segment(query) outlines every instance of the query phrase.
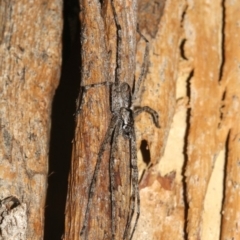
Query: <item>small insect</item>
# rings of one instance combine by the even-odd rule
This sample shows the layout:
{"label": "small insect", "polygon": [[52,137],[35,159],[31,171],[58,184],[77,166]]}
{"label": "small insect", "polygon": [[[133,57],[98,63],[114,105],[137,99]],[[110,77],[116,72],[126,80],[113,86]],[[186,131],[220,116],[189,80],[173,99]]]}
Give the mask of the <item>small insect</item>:
{"label": "small insect", "polygon": [[[121,27],[118,21],[118,18],[114,7],[113,0],[111,0],[115,22],[117,29],[117,64],[115,78],[115,82],[105,82],[97,84],[94,84],[82,87],[83,93],[81,107],[84,102],[84,94],[89,88],[101,86],[110,86],[110,108],[112,115],[111,120],[103,141],[100,147],[94,172],[90,186],[88,203],[87,204],[84,221],[80,234],[80,236],[84,236],[87,240],[86,226],[87,227],[91,207],[96,186],[96,183],[99,172],[101,161],[108,144],[111,145],[109,169],[110,179],[111,203],[111,213],[112,217],[111,222],[111,229],[112,239],[115,240],[116,230],[116,205],[115,194],[116,186],[115,182],[114,161],[116,158],[118,137],[121,135],[130,142],[130,155],[131,177],[131,190],[130,209],[124,233],[123,239],[132,239],[140,214],[140,200],[138,184],[137,150],[136,145],[136,138],[134,124],[134,118],[142,112],[148,112],[152,117],[156,127],[160,128],[158,117],[158,113],[154,110],[147,106],[141,107],[135,109],[133,104],[139,90],[141,82],[142,82],[146,74],[147,66],[147,60],[149,52],[148,40],[142,35],[140,34],[146,42],[146,46],[142,68],[140,76],[133,93],[128,83],[120,81],[121,60],[121,44],[122,40],[121,35]],[[136,218],[132,231],[130,231],[132,221],[135,211],[137,205]]]}

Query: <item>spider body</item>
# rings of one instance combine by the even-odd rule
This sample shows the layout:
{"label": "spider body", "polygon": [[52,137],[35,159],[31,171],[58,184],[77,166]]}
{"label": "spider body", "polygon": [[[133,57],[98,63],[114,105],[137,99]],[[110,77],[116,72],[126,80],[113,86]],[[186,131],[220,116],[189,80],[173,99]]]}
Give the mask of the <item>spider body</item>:
{"label": "spider body", "polygon": [[120,130],[124,137],[125,138],[129,139],[131,136],[132,131],[134,123],[133,122],[133,113],[131,107],[131,89],[129,85],[125,82],[120,83],[112,84],[111,91],[111,109],[114,115],[118,116],[118,117],[122,124]]}
{"label": "spider body", "polygon": [[133,129],[134,127],[133,114],[131,109],[123,108],[121,108],[120,113],[121,118],[122,122],[122,131],[124,138],[128,139],[131,138]]}
{"label": "spider body", "polygon": [[129,85],[125,82],[120,82],[118,83],[113,83],[111,86],[111,111],[114,112],[118,112],[122,109],[120,108],[130,108],[131,104],[131,89]]}

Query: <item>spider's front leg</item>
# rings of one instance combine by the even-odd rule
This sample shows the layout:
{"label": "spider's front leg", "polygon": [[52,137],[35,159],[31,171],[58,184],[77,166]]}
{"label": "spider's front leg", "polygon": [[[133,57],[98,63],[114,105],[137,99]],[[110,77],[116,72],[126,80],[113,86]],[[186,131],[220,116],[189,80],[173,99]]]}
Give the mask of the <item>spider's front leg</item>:
{"label": "spider's front leg", "polygon": [[110,86],[114,83],[112,82],[103,82],[101,83],[91,84],[89,85],[81,86],[80,96],[79,99],[79,103],[77,103],[78,107],[77,105],[77,110],[76,115],[77,115],[81,112],[82,108],[85,103],[85,95],[88,89],[96,87],[106,86]]}
{"label": "spider's front leg", "polygon": [[157,112],[151,108],[147,106],[143,106],[145,107],[141,107],[134,110],[134,118],[140,114],[140,113],[145,112],[151,115],[153,119],[153,121],[156,127],[159,128],[160,128],[159,120],[159,116]]}

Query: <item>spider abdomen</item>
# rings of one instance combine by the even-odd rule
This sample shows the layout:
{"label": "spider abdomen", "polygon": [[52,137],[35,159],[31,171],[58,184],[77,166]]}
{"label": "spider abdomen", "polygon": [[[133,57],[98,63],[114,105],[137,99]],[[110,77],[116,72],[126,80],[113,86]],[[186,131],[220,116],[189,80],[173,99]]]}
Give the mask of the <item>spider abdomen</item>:
{"label": "spider abdomen", "polygon": [[120,110],[120,115],[122,122],[122,133],[125,138],[131,138],[133,129],[134,122],[133,121],[133,116],[132,111],[131,109],[122,107]]}

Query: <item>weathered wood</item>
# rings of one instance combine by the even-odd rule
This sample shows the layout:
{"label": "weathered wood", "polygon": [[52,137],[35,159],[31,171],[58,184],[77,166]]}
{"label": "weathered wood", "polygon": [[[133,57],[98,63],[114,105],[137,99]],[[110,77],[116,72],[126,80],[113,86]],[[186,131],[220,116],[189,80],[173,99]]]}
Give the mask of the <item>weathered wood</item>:
{"label": "weathered wood", "polygon": [[[153,137],[155,146],[147,141],[152,163],[161,161],[150,170],[146,171],[141,183],[141,214],[139,227],[135,239],[216,239],[222,231],[221,239],[236,237],[238,233],[236,227],[237,216],[239,207],[237,188],[239,180],[237,172],[238,158],[237,138],[238,134],[238,98],[239,93],[238,78],[239,55],[238,32],[238,3],[205,1],[186,1],[187,5],[183,4],[181,9],[175,2],[167,1],[163,13],[158,34],[160,35],[164,27],[168,30],[166,35],[161,35],[161,39],[155,42],[164,46],[159,58],[165,58],[171,56],[171,51],[181,56],[178,69],[173,67],[174,76],[179,75],[176,87],[177,106],[166,104],[165,99],[171,98],[171,91],[175,87],[166,88],[168,92],[162,93],[160,101],[153,101],[152,107],[156,109],[160,108],[161,118],[160,124],[166,134],[165,143],[160,143]],[[223,186],[223,180],[218,179],[223,174],[212,174],[218,170],[214,163],[218,157],[222,158],[224,149],[226,152],[226,182]],[[177,45],[170,44],[171,34],[176,37],[178,32],[180,36],[179,50]],[[153,91],[147,97],[146,91],[140,101],[148,104],[154,93]],[[216,207],[220,205],[224,196],[222,230],[220,225],[221,219],[221,209]],[[158,67],[154,65],[157,60],[151,59],[149,75]],[[165,151],[163,158],[155,157],[156,151]],[[171,124],[173,118],[173,123],[170,130],[169,138],[167,138],[168,130],[166,123]],[[146,138],[140,129],[141,136],[138,136],[139,146],[141,141]],[[205,212],[203,207],[211,204],[214,208]],[[216,185],[209,185],[210,177],[219,177],[210,181]],[[173,17],[182,16],[174,24]],[[218,216],[215,220],[209,221],[213,214]],[[149,86],[149,80],[145,80],[150,89],[159,89]],[[181,22],[185,32],[181,33],[180,23]],[[172,55],[171,62],[179,58]],[[225,188],[225,196],[221,195],[223,187]],[[166,74],[166,82],[172,77]],[[175,109],[174,116],[169,114]],[[216,193],[208,197],[211,191]],[[227,150],[224,144],[228,144]],[[186,174],[186,180],[182,177]],[[170,22],[165,21],[169,18]],[[159,74],[153,80],[158,78]]]}
{"label": "weathered wood", "polygon": [[239,43],[240,35],[240,24],[239,26],[240,18],[238,13],[240,10],[240,2],[225,1],[224,7],[225,9],[224,24],[225,22],[224,31],[224,54],[225,60],[223,68],[223,76],[222,83],[225,87],[224,107],[222,111],[223,117],[222,125],[230,129],[226,145],[227,150],[225,176],[225,184],[224,182],[225,192],[223,198],[222,219],[221,240],[236,239],[240,239],[240,230],[238,226],[239,222],[240,204],[239,188],[240,184],[240,166],[239,162],[240,154],[239,138],[240,130],[240,120],[239,116],[240,110],[240,77],[239,73],[240,53],[240,47]]}
{"label": "weathered wood", "polygon": [[[232,161],[236,161],[236,156],[238,153],[233,136],[238,135],[238,121],[236,105],[236,99],[238,99],[239,86],[237,82],[238,75],[239,48],[236,34],[238,15],[233,15],[232,10],[237,12],[238,6],[229,1],[222,2],[220,1],[193,1],[189,2],[184,24],[187,40],[185,48],[185,53],[193,72],[192,78],[190,80],[190,117],[187,147],[187,157],[186,180],[187,186],[186,190],[188,205],[189,203],[187,229],[188,239],[204,239],[204,231],[208,228],[212,228],[212,235],[208,234],[208,236],[219,235],[220,229],[219,221],[216,219],[216,225],[209,227],[204,221],[204,205],[209,204],[205,201],[209,185],[209,181],[215,166],[215,162],[220,152],[228,145],[226,152],[227,165],[225,190],[227,195],[225,197],[224,215],[227,216],[231,215],[231,207],[227,203],[231,198],[230,194],[232,188],[227,184],[229,178],[231,179],[236,177],[236,173],[231,172]],[[236,232],[231,230],[234,228],[234,214],[226,220],[223,215],[223,220],[222,239],[232,239]],[[218,202],[222,199],[209,199]],[[236,204],[234,212],[239,208]],[[219,185],[214,188],[221,189]]]}
{"label": "weathered wood", "polygon": [[[221,1],[196,1],[193,3],[188,2],[188,7],[184,24],[186,32],[187,41],[185,50],[186,56],[192,67],[193,75],[190,81],[190,126],[187,139],[187,156],[186,181],[187,185],[186,192],[189,206],[187,231],[189,239],[196,239],[201,238],[201,234],[203,209],[203,205],[209,181],[216,158],[221,144],[218,140],[217,136],[220,120],[220,116],[219,112],[221,107],[221,101],[223,93],[219,85],[221,66],[223,60],[221,50],[222,38],[218,37],[222,29],[222,20]],[[214,11],[214,17],[211,16]]]}
{"label": "weathered wood", "polygon": [[[57,0],[43,1],[34,1],[20,0],[18,1],[0,1],[0,17],[1,21],[0,28],[0,119],[1,123],[0,138],[0,177],[1,181],[0,188],[1,212],[0,239],[43,239],[43,232],[45,201],[47,185],[50,120],[52,99],[59,80],[60,66],[61,62],[62,2]],[[3,206],[8,206],[7,215],[2,215]],[[13,219],[16,219],[15,225]]]}
{"label": "weathered wood", "polygon": [[[160,1],[141,1],[139,3],[138,23],[141,33],[149,40],[150,52],[148,71],[135,105],[140,106],[148,106],[159,112],[161,129],[156,129],[151,118],[144,114],[136,118],[137,143],[140,174],[141,215],[134,239],[197,239],[216,240],[221,233],[221,239],[238,238],[237,220],[239,209],[239,176],[238,172],[239,160],[238,140],[239,130],[239,33],[239,3],[231,1],[184,0],[176,2],[172,0]],[[68,203],[66,208],[65,239],[78,239],[84,217],[88,197],[88,193],[98,152],[111,118],[108,86],[87,89],[83,106],[76,120],[76,133],[73,145],[72,167],[69,179]],[[81,22],[82,26],[82,86],[106,81],[113,82],[116,68],[117,34],[110,1],[88,3],[82,0]],[[111,207],[109,187],[109,146],[104,155],[102,161],[88,227],[89,239],[111,239]],[[126,81],[132,87],[135,68],[135,48],[136,22],[133,3],[129,1],[114,1],[122,30],[121,81]],[[122,211],[119,219],[116,239],[122,239],[122,230],[129,201],[129,179],[125,178],[123,173],[128,173],[129,149],[125,141],[119,140],[119,146],[123,147],[119,154],[119,175],[123,185],[118,190],[117,201],[118,211]],[[136,67],[136,79],[139,74],[146,44],[141,38],[137,38]],[[224,174],[214,174],[218,169],[215,163],[220,157],[225,166],[225,178],[218,179]],[[223,216],[220,209],[210,209],[208,201],[222,207]],[[215,221],[209,221],[213,213],[217,216]],[[210,195],[211,190],[217,194]],[[148,156],[143,156],[147,152]]]}
{"label": "weathered wood", "polygon": [[[120,44],[111,4],[111,1],[103,1],[102,5],[97,1],[80,1],[81,15],[80,13],[81,35],[81,57],[82,61],[81,74],[81,86],[86,86],[92,84],[106,82],[114,82],[116,74],[115,70],[117,65],[120,66],[120,82],[127,82],[132,88],[134,79],[136,38],[136,1],[114,1],[114,5],[116,10],[118,19],[121,26],[121,36],[122,40]],[[69,188],[67,200],[66,211],[65,230],[64,239],[81,239],[80,235],[85,217],[87,204],[89,200],[89,190],[93,175],[99,150],[104,138],[111,119],[110,105],[109,98],[110,90],[109,86],[99,86],[88,89],[77,101],[81,104],[81,110],[76,116],[76,130],[73,142],[72,163],[69,178]],[[112,239],[111,232],[111,209],[109,175],[109,164],[110,144],[106,150],[102,158],[92,205],[90,211],[90,215],[87,227],[87,239]],[[116,239],[122,239],[126,224],[129,209],[130,189],[131,183],[129,177],[130,166],[129,155],[129,142],[123,139],[119,139],[118,148],[117,165],[116,181],[119,183],[116,196],[116,217],[117,215]],[[117,50],[120,46],[121,54],[116,62]]]}
{"label": "weathered wood", "polygon": [[[179,46],[182,39],[182,28],[181,24],[182,16],[186,6],[184,1],[167,1],[159,1],[154,3],[151,1],[141,1],[138,15],[142,33],[146,36],[150,43],[150,48],[149,69],[145,80],[144,80],[141,93],[139,97],[139,105],[142,106],[148,105],[157,111],[160,115],[160,129],[156,129],[152,123],[152,119],[147,114],[143,114],[136,119],[137,140],[140,174],[142,177],[140,184],[141,210],[141,214],[136,234],[134,239],[182,239],[184,230],[184,207],[182,195],[182,183],[176,177],[175,170],[175,166],[171,165],[171,171],[166,174],[162,174],[162,167],[161,163],[164,153],[176,108],[176,90],[180,55]],[[149,152],[149,160],[142,156],[143,150],[141,146],[144,141]],[[142,50],[139,42],[137,56]],[[142,9],[148,10],[146,18]]]}

